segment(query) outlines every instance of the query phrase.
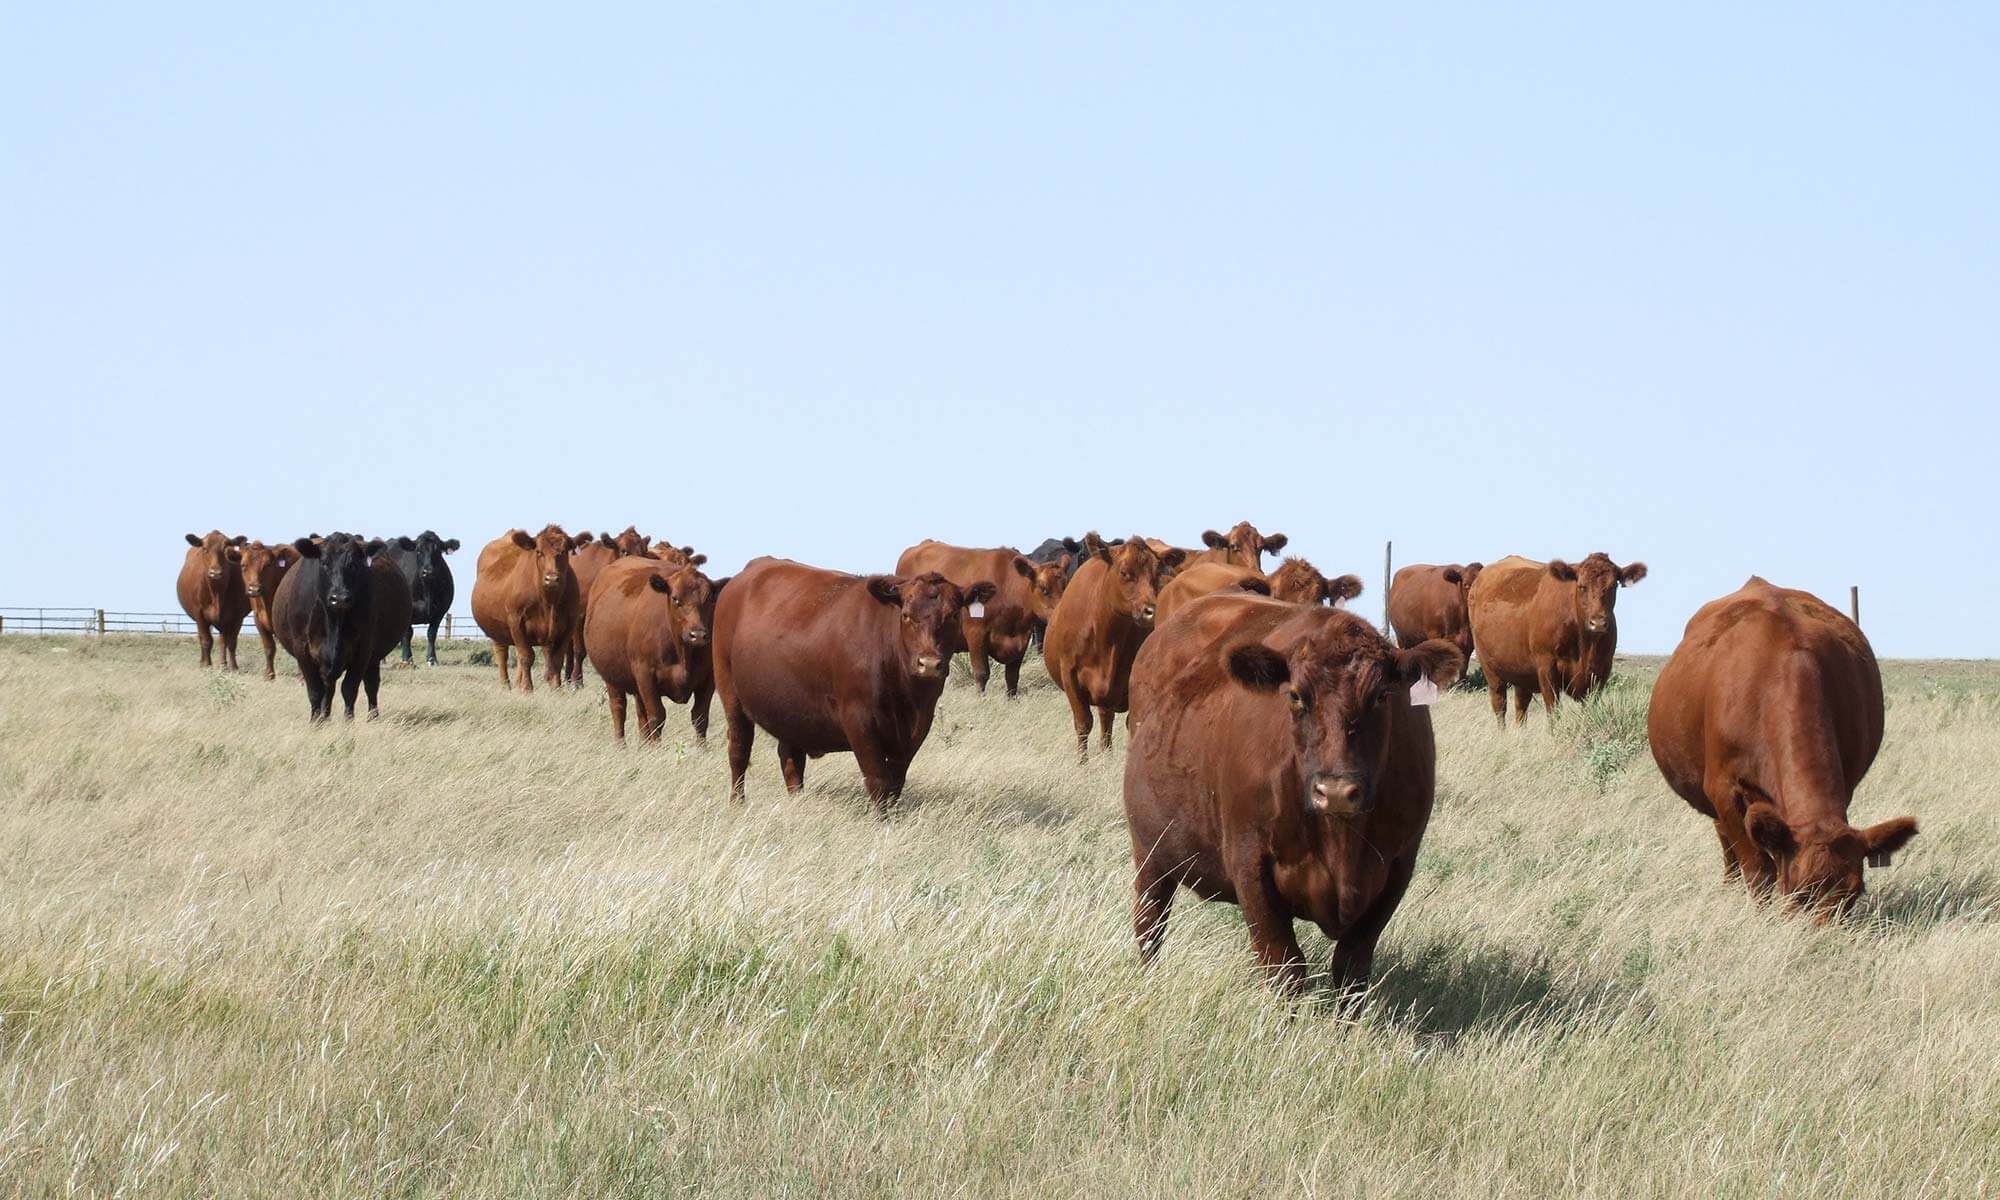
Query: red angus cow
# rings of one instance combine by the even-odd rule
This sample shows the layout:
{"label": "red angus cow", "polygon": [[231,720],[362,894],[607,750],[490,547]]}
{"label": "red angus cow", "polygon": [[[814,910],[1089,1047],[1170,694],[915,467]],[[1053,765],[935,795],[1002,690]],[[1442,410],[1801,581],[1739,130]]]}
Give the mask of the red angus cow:
{"label": "red angus cow", "polygon": [[1080,758],[1087,759],[1093,707],[1099,714],[1102,748],[1108,752],[1112,745],[1112,715],[1128,708],[1127,690],[1132,661],[1155,623],[1163,573],[1180,568],[1184,552],[1175,547],[1160,555],[1136,535],[1117,547],[1106,546],[1093,532],[1085,539],[1091,558],[1076,572],[1048,624],[1044,650],[1046,668],[1070,703]]}
{"label": "red angus cow", "polygon": [[906,578],[934,570],[964,589],[981,580],[995,582],[997,592],[976,616],[970,605],[963,614],[951,649],[967,651],[976,689],[983,696],[989,676],[989,658],[1002,664],[1008,699],[1018,698],[1020,670],[1037,624],[1048,620],[1066,589],[1070,560],[1066,553],[1053,562],[1036,564],[1013,548],[971,549],[928,540],[902,552],[895,573]]}
{"label": "red angus cow", "polygon": [[221,635],[223,665],[226,670],[238,670],[237,645],[241,625],[251,609],[240,566],[231,552],[248,542],[246,536],[227,537],[216,530],[204,536],[185,534],[189,547],[177,580],[177,594],[180,605],[195,624],[200,647],[200,665],[210,668],[215,635]]}

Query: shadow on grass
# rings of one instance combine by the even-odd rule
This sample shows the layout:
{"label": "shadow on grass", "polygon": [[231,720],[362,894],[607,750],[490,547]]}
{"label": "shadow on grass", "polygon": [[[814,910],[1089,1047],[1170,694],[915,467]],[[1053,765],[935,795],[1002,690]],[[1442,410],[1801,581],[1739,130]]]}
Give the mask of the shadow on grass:
{"label": "shadow on grass", "polygon": [[1900,930],[1923,931],[1951,922],[1990,924],[2000,912],[2000,874],[1984,870],[1960,876],[1933,873],[1911,881],[1870,892],[1859,907],[1866,923],[1886,925]]}
{"label": "shadow on grass", "polygon": [[1638,993],[1635,983],[1602,979],[1582,987],[1558,977],[1541,961],[1494,948],[1472,951],[1462,946],[1438,944],[1398,951],[1385,944],[1377,955],[1375,976],[1368,994],[1366,1019],[1401,1028],[1428,1039],[1451,1045],[1467,1035],[1502,1033],[1531,1028],[1574,1028],[1610,1024]]}
{"label": "shadow on grass", "polygon": [[463,714],[456,711],[436,708],[419,707],[386,711],[384,715],[387,722],[398,727],[421,728],[453,724],[463,719]]}

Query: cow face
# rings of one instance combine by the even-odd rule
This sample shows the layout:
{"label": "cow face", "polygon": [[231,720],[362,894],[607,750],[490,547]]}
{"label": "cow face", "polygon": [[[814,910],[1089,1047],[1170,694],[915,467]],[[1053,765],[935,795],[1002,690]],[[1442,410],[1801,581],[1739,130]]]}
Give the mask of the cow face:
{"label": "cow face", "polygon": [[299,539],[292,545],[302,557],[316,559],[319,565],[316,599],[335,619],[365,609],[371,592],[370,564],[373,557],[386,549],[386,544],[378,539],[364,542],[355,535],[337,532],[317,542],[308,537]]}
{"label": "cow face", "polygon": [[568,559],[578,544],[558,526],[550,523],[538,534],[531,537],[519,529],[513,532],[512,539],[516,546],[534,556],[538,580],[545,595],[552,601],[561,594],[566,579],[572,577],[572,567]]}
{"label": "cow face", "polygon": [[867,588],[876,601],[899,608],[898,633],[901,656],[910,674],[921,679],[943,680],[948,674],[952,637],[965,605],[990,601],[998,589],[992,581],[981,581],[961,590],[935,571],[907,579],[884,576],[870,577]]}
{"label": "cow face", "polygon": [[1789,825],[1770,802],[1757,798],[1746,807],[1744,817],[1745,831],[1776,867],[1776,887],[1796,906],[1809,908],[1822,923],[1849,911],[1864,892],[1864,866],[1876,855],[1886,864],[1888,856],[1908,843],[1919,832],[1915,818],[1899,817],[1859,830],[1840,820],[1796,828]]}
{"label": "cow face", "polygon": [[1460,606],[1469,604],[1469,592],[1483,569],[1483,563],[1475,562],[1464,566],[1453,565],[1442,568],[1440,574],[1443,579],[1457,588]]}
{"label": "cow face", "polygon": [[1028,609],[1031,616],[1038,620],[1046,621],[1050,619],[1065,590],[1073,560],[1070,554],[1064,553],[1054,561],[1037,564],[1023,556],[1016,555],[1012,563],[1013,569],[1029,582]]}
{"label": "cow face", "polygon": [[191,533],[184,535],[187,543],[199,552],[206,578],[213,582],[221,582],[230,570],[235,568],[240,557],[240,548],[248,542],[247,536],[228,537],[213,529],[208,535],[201,536]]}
{"label": "cow face", "polygon": [[1285,559],[1279,569],[1270,576],[1270,594],[1276,598],[1293,603],[1312,605],[1324,603],[1337,607],[1344,601],[1352,599],[1362,594],[1363,586],[1358,576],[1346,575],[1333,579],[1326,578],[1307,560],[1295,557]]}
{"label": "cow face", "polygon": [[1252,569],[1261,570],[1261,555],[1266,552],[1277,553],[1288,544],[1288,537],[1281,533],[1262,535],[1250,522],[1241,522],[1225,535],[1212,530],[1204,532],[1202,536],[1205,546],[1223,552],[1223,561]]}
{"label": "cow face", "polygon": [[253,541],[240,548],[240,565],[244,578],[246,591],[250,597],[268,599],[267,589],[274,588],[285,572],[300,556],[294,545],[282,543],[277,546],[267,546],[260,541]]}
{"label": "cow face", "polygon": [[1575,589],[1575,616],[1579,628],[1589,635],[1603,634],[1612,629],[1617,588],[1634,584],[1646,577],[1647,569],[1643,563],[1634,563],[1621,569],[1604,552],[1595,552],[1580,563],[1572,565],[1561,560],[1550,561],[1547,565],[1549,576]]}
{"label": "cow face", "polygon": [[446,569],[443,559],[445,555],[457,550],[460,544],[457,539],[442,539],[432,531],[427,530],[416,538],[400,537],[394,540],[398,549],[414,558],[415,566],[414,579],[420,583],[443,573]]}
{"label": "cow face", "polygon": [[665,574],[656,570],[647,578],[651,589],[666,596],[669,603],[669,621],[677,639],[689,647],[706,647],[710,641],[715,602],[720,585],[710,580],[692,567],[682,567]]}
{"label": "cow face", "polygon": [[651,539],[637,532],[634,526],[629,525],[625,531],[607,539],[620,557],[640,555],[646,551]]}
{"label": "cow face", "polygon": [[1105,544],[1100,540],[1094,543],[1094,553],[1108,568],[1109,590],[1115,607],[1142,628],[1151,628],[1155,619],[1159,588],[1184,561],[1186,554],[1181,548],[1170,548],[1162,553],[1155,552],[1145,539],[1135,535],[1120,544]]}
{"label": "cow face", "polygon": [[1303,790],[1299,800],[1306,813],[1344,818],[1366,814],[1375,808],[1377,781],[1386,764],[1391,723],[1410,685],[1424,678],[1444,689],[1456,680],[1466,661],[1462,652],[1449,642],[1433,639],[1407,650],[1397,650],[1359,618],[1347,618],[1307,638],[1288,655],[1256,642],[1227,651],[1225,664],[1231,679],[1248,690],[1280,695],[1289,711],[1292,753]]}

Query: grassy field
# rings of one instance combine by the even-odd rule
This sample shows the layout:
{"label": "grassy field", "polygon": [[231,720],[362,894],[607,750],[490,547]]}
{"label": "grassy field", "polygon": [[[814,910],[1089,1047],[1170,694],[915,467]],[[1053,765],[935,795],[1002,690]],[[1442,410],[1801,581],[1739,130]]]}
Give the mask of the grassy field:
{"label": "grassy field", "polygon": [[1440,803],[1410,895],[1385,936],[1370,1003],[1351,1021],[1322,1001],[1281,1003],[1257,983],[1238,911],[1183,898],[1157,967],[1137,968],[1128,922],[1131,870],[1119,799],[1123,755],[1074,766],[1066,708],[1034,663],[1023,702],[978,697],[956,680],[896,817],[874,820],[850,758],[814,761],[805,796],[784,797],[769,739],[759,741],[747,807],[729,806],[723,747],[693,748],[678,711],[660,748],[612,747],[602,692],[508,694],[456,644],[441,668],[388,674],[381,721],[310,729],[298,681],[201,673],[191,641],[8,638],[0,656],[0,1195],[567,1196],[1987,1196],[2000,1182],[2000,664],[1891,663],[1888,747],[1857,798],[1856,821],[1915,813],[1924,832],[1871,886],[1856,922],[1825,930],[1752,906],[1739,886],[1724,887],[1711,828],[1666,791],[1645,749],[1643,708],[1655,662],[1629,661],[1611,692],[1562,721],[1495,730],[1483,694],[1451,693],[1439,705]]}

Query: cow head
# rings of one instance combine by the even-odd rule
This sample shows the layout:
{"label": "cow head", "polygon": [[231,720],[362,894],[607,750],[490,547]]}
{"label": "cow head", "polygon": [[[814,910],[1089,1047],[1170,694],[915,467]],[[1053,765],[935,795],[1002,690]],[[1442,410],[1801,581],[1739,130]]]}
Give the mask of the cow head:
{"label": "cow head", "polygon": [[1335,607],[1362,594],[1363,585],[1359,577],[1351,574],[1328,580],[1308,560],[1292,556],[1285,559],[1278,570],[1270,575],[1270,594],[1279,599],[1294,603],[1316,605],[1324,602]]}
{"label": "cow head", "polygon": [[690,647],[706,647],[710,642],[715,601],[722,584],[711,580],[690,565],[676,568],[654,569],[648,576],[648,586],[667,597],[669,604],[669,623],[679,641]]}
{"label": "cow head", "polygon": [[200,552],[206,578],[213,582],[220,582],[235,565],[240,557],[239,548],[248,542],[247,536],[228,537],[213,529],[209,534],[202,536],[191,533],[184,535],[188,545]]}
{"label": "cow head", "polygon": [[1046,621],[1050,619],[1065,590],[1073,560],[1068,552],[1051,562],[1036,564],[1024,556],[1016,555],[1012,562],[1013,570],[1029,582],[1028,610],[1031,616],[1038,620]]}
{"label": "cow head", "polygon": [[269,599],[264,594],[267,585],[274,585],[301,555],[290,542],[268,547],[260,541],[251,541],[236,551],[245,582],[246,591],[250,597]]}
{"label": "cow head", "polygon": [[676,546],[667,542],[658,542],[652,544],[649,550],[645,551],[648,557],[652,557],[669,564],[679,566],[701,566],[708,561],[706,554],[697,554],[692,546]]}
{"label": "cow head", "polygon": [[336,617],[365,610],[372,591],[369,571],[372,558],[387,547],[379,538],[364,542],[356,535],[337,532],[317,541],[310,537],[297,539],[292,545],[302,557],[317,560],[319,568],[315,600]]}
{"label": "cow head", "polygon": [[[1468,604],[1470,591],[1483,569],[1483,563],[1474,562],[1466,565],[1450,565],[1441,569],[1440,574],[1443,579],[1457,588],[1461,606]],[[1643,565],[1641,571],[1643,575]]]}
{"label": "cow head", "polygon": [[868,593],[880,603],[900,609],[898,632],[902,659],[910,674],[921,679],[943,680],[948,675],[952,639],[964,606],[991,601],[998,588],[990,581],[980,581],[962,590],[934,571],[914,577],[876,576],[867,578]]}
{"label": "cow head", "polygon": [[1580,563],[1572,564],[1559,560],[1549,562],[1546,569],[1551,577],[1574,588],[1575,617],[1579,628],[1588,636],[1600,635],[1613,629],[1616,594],[1619,587],[1632,585],[1644,579],[1648,571],[1644,563],[1634,563],[1620,569],[1604,552],[1595,552]]}
{"label": "cow head", "polygon": [[1248,521],[1238,524],[1225,535],[1212,530],[1203,532],[1202,539],[1207,547],[1223,552],[1223,561],[1261,571],[1261,555],[1266,552],[1277,553],[1288,544],[1287,535],[1280,533],[1263,535]]}
{"label": "cow head", "polygon": [[635,526],[628,525],[627,530],[606,539],[621,557],[641,555],[646,551],[651,539],[637,532]]}
{"label": "cow head", "polygon": [[1353,817],[1371,812],[1376,802],[1376,783],[1387,762],[1391,724],[1406,707],[1408,686],[1426,678],[1441,689],[1452,685],[1464,667],[1464,654],[1448,641],[1433,639],[1400,651],[1360,618],[1342,614],[1286,654],[1260,643],[1236,646],[1225,653],[1226,671],[1237,684],[1252,691],[1281,696],[1290,714],[1292,749],[1302,786],[1301,804],[1309,814]]}
{"label": "cow head", "polygon": [[1094,532],[1086,535],[1086,544],[1092,548],[1092,553],[1107,566],[1108,594],[1115,609],[1143,628],[1151,628],[1155,619],[1159,588],[1183,563],[1187,553],[1178,547],[1156,552],[1145,538],[1135,535],[1118,544],[1106,544]]}
{"label": "cow head", "polygon": [[[531,536],[520,530],[511,531],[512,542],[520,549],[533,554],[538,578],[543,593],[552,600],[562,592],[565,580],[574,574],[569,558],[579,543],[556,525],[550,523],[539,534]],[[591,535],[586,531],[581,537],[588,539]]]}
{"label": "cow head", "polygon": [[422,581],[443,573],[446,568],[443,559],[445,555],[457,550],[460,545],[457,539],[442,539],[433,531],[427,530],[416,538],[399,537],[394,540],[396,548],[405,554],[415,557],[415,580]]}
{"label": "cow head", "polygon": [[1767,799],[1753,799],[1744,810],[1745,831],[1777,867],[1777,889],[1797,905],[1811,908],[1821,922],[1848,911],[1864,892],[1864,866],[1879,856],[1881,865],[1887,865],[1888,857],[1909,842],[1919,831],[1914,817],[1898,817],[1861,829],[1852,828],[1844,819],[1830,819],[1799,826],[1790,825]]}

